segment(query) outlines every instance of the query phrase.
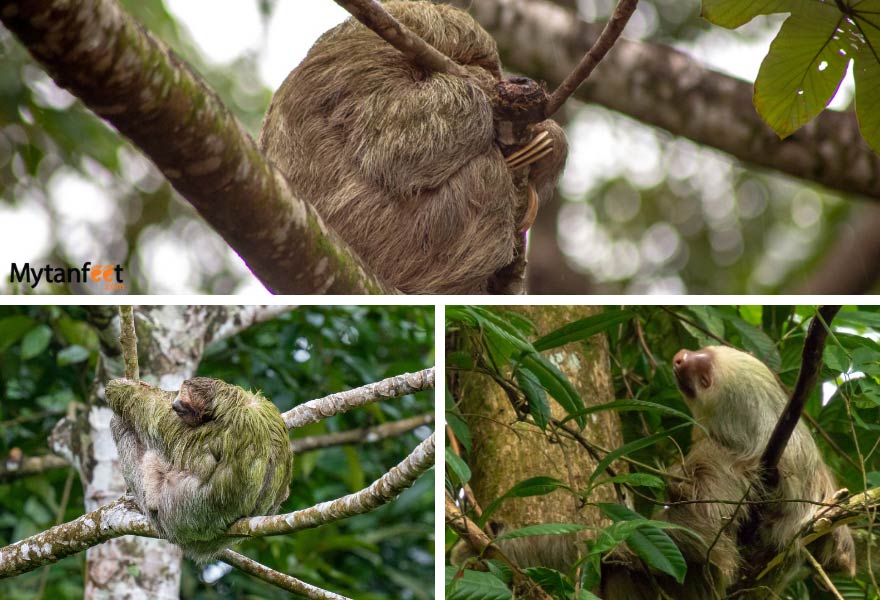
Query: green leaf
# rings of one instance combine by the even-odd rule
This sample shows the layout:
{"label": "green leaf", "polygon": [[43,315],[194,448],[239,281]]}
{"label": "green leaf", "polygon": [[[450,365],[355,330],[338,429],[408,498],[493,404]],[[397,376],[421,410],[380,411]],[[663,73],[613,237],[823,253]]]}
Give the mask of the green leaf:
{"label": "green leaf", "polygon": [[35,321],[30,317],[23,315],[14,315],[0,319],[0,352],[5,350],[17,342],[24,335],[34,327]]}
{"label": "green leaf", "polygon": [[[535,353],[530,353],[523,358],[520,364],[520,368],[525,368],[533,373],[544,388],[563,408],[569,415],[584,410],[583,402],[578,393],[565,375],[554,365],[548,360],[539,354]],[[585,424],[585,417],[577,417],[576,421],[582,429]]]}
{"label": "green leaf", "polygon": [[468,482],[471,477],[471,472],[467,464],[449,448],[446,447],[445,454],[447,473],[453,475],[456,480],[454,483],[462,485]]}
{"label": "green leaf", "polygon": [[863,40],[856,54],[854,63],[855,97],[856,113],[862,135],[874,151],[880,154],[880,0],[863,0],[854,9],[853,22]]}
{"label": "green leaf", "polygon": [[470,570],[461,570],[453,566],[447,566],[445,571],[446,587],[446,600],[509,600],[513,597],[510,591],[504,583],[494,576],[488,573]]}
{"label": "green leaf", "polygon": [[740,334],[744,348],[775,371],[780,369],[782,362],[780,354],[773,340],[761,329],[735,316],[729,316],[725,318],[737,329]]}
{"label": "green leaf", "polygon": [[782,138],[787,137],[821,112],[834,96],[845,74],[850,57],[837,28],[842,25],[843,16],[833,3],[811,2],[805,10],[791,14],[783,24],[760,68],[755,84],[754,103],[761,117]]}
{"label": "green leaf", "polygon": [[665,483],[660,477],[645,473],[625,473],[604,479],[596,482],[596,486],[607,484],[622,483],[634,486],[648,487],[660,489],[665,487]]}
{"label": "green leaf", "polygon": [[832,345],[827,345],[823,351],[823,362],[831,370],[841,373],[848,373],[850,365],[850,359],[846,350],[838,346]]}
{"label": "green leaf", "polygon": [[495,542],[499,541],[541,535],[564,535],[578,532],[587,529],[585,525],[573,523],[546,523],[521,528],[509,531],[496,537]]}
{"label": "green leaf", "polygon": [[757,16],[785,12],[790,12],[792,5],[797,4],[791,0],[702,0],[701,16],[716,25],[727,28],[734,29],[748,22]]}
{"label": "green leaf", "polygon": [[536,350],[543,351],[561,346],[568,343],[586,339],[592,336],[605,331],[616,325],[632,318],[634,314],[632,310],[607,309],[602,313],[581,319],[550,332],[533,343]]}
{"label": "green leaf", "polygon": [[50,327],[43,324],[32,329],[23,337],[21,345],[21,356],[23,360],[28,360],[40,354],[46,350],[52,337],[52,331]]}
{"label": "green leaf", "polygon": [[90,355],[90,351],[82,346],[77,345],[73,345],[60,350],[57,355],[57,365],[62,366],[82,362],[88,359]]}
{"label": "green leaf", "polygon": [[625,523],[636,526],[626,538],[626,542],[630,549],[652,567],[675,578],[679,583],[683,582],[687,567],[686,563],[680,551],[673,540],[662,529],[687,529],[670,523],[649,520],[621,505],[605,503],[600,503],[598,507],[618,524]]}
{"label": "green leaf", "polygon": [[537,424],[542,430],[546,430],[551,418],[551,413],[550,408],[545,391],[541,386],[537,376],[527,368],[521,367],[514,372],[519,386],[525,396],[528,403],[529,412]]}
{"label": "green leaf", "polygon": [[589,479],[589,485],[592,485],[596,478],[605,472],[606,468],[615,460],[621,456],[629,454],[635,451],[653,444],[668,437],[675,431],[690,426],[690,423],[683,423],[667,430],[658,432],[649,436],[635,440],[608,453],[600,462],[594,470]]}

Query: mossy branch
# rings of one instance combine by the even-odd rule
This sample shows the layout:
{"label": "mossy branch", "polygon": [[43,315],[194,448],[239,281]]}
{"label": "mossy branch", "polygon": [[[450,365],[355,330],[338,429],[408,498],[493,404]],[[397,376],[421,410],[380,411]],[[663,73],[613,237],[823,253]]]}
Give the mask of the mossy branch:
{"label": "mossy branch", "polygon": [[137,351],[137,338],[134,321],[133,307],[129,305],[119,305],[120,325],[120,342],[123,357],[125,378],[134,381],[139,381],[139,369]]}

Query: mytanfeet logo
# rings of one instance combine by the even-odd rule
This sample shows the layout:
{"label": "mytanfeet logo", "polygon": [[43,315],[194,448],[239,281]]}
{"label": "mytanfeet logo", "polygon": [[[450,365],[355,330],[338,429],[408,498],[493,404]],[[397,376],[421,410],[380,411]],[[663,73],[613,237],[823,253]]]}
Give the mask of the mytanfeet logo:
{"label": "mytanfeet logo", "polygon": [[24,263],[20,268],[16,263],[11,263],[10,283],[28,284],[33,290],[41,283],[49,283],[70,284],[74,283],[85,284],[95,283],[103,286],[103,291],[120,291],[125,289],[123,274],[124,268],[118,264],[94,264],[90,261],[85,263],[79,268],[71,267],[67,268],[55,267],[48,264],[39,268],[31,267],[30,263]]}

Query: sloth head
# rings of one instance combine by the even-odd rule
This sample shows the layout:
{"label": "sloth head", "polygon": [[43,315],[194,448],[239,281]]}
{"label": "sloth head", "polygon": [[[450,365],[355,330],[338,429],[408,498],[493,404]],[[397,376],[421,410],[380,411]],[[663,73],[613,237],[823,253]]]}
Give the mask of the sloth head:
{"label": "sloth head", "polygon": [[[773,373],[764,363],[747,353],[724,346],[710,346],[695,351],[682,349],[673,358],[672,365],[677,384],[695,419],[709,430],[710,435],[728,440],[739,439],[744,434],[751,436],[753,441],[769,436],[769,432],[787,401],[786,394]],[[737,427],[741,429],[740,436],[732,433]]]}

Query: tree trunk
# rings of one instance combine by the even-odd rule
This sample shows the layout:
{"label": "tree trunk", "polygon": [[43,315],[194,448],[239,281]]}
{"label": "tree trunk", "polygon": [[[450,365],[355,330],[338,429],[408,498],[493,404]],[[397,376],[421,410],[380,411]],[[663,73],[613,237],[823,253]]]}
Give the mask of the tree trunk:
{"label": "tree trunk", "polygon": [[[472,471],[471,485],[476,499],[483,508],[520,481],[537,476],[549,476],[560,480],[577,490],[585,489],[590,476],[597,463],[582,446],[568,436],[544,432],[533,425],[519,421],[505,392],[487,376],[475,373],[461,373],[452,385],[460,409],[470,427],[472,446],[468,461]],[[571,343],[544,353],[570,380],[588,407],[613,400],[608,344],[604,335],[597,335],[584,342]],[[605,523],[596,508],[582,505],[577,497],[566,491],[558,490],[548,495],[506,500],[490,520],[496,533],[542,523],[565,522],[595,526]],[[523,567],[539,564],[567,571],[579,550],[574,536],[543,536],[522,538],[505,544],[502,551]],[[517,306],[506,308],[529,318],[536,326],[539,336],[562,325],[601,312],[601,307]],[[615,413],[605,412],[590,416],[581,434],[594,444],[607,449],[621,445],[620,422]],[[613,488],[605,485],[592,494],[590,501],[616,501]],[[554,401],[550,401],[553,418],[563,419],[567,413]],[[591,532],[584,532],[577,539],[589,537]],[[566,425],[577,429],[577,424],[572,421]]]}

